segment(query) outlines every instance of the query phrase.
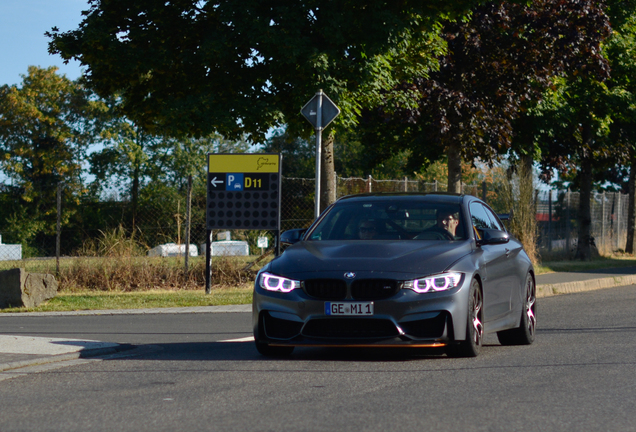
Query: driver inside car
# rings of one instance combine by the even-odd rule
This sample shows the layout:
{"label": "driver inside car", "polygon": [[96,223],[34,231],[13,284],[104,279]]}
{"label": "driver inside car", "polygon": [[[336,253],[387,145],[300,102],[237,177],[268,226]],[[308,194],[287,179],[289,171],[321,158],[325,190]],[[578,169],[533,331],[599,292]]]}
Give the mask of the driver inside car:
{"label": "driver inside car", "polygon": [[439,211],[437,215],[437,227],[445,230],[449,232],[454,238],[456,235],[457,228],[459,224],[458,214],[453,212],[445,211]]}
{"label": "driver inside car", "polygon": [[367,240],[374,239],[377,234],[377,225],[375,221],[367,219],[368,220],[362,220],[359,225],[358,230],[358,235],[359,239],[363,240]]}

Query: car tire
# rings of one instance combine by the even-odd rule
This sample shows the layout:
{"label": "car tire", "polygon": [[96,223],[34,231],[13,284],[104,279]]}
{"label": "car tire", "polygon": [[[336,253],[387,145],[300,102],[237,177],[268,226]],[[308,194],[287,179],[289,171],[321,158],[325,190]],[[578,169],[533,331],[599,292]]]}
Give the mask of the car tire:
{"label": "car tire", "polygon": [[479,280],[473,279],[470,288],[468,302],[468,316],[466,326],[466,340],[447,347],[447,355],[453,357],[476,357],[479,353],[481,349],[483,338],[483,297]]}
{"label": "car tire", "polygon": [[528,274],[526,278],[525,287],[525,297],[520,320],[519,327],[513,329],[497,332],[498,341],[503,345],[528,345],[533,343],[535,338],[536,324],[536,287],[532,275]]}
{"label": "car tire", "polygon": [[262,355],[268,357],[286,357],[291,355],[295,347],[291,346],[272,346],[266,343],[257,341],[255,343],[257,351]]}

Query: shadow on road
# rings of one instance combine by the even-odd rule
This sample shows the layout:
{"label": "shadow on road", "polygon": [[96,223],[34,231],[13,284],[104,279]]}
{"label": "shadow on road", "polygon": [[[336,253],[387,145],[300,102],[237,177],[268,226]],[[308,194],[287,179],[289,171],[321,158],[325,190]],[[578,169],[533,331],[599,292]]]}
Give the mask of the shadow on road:
{"label": "shadow on road", "polygon": [[210,342],[208,343],[174,343],[147,345],[138,345],[125,356],[113,358],[129,359],[144,361],[282,361],[302,360],[307,361],[341,361],[364,362],[402,362],[411,360],[434,359],[446,359],[443,349],[401,348],[337,348],[297,347],[290,357],[265,357],[258,353],[253,342]]}

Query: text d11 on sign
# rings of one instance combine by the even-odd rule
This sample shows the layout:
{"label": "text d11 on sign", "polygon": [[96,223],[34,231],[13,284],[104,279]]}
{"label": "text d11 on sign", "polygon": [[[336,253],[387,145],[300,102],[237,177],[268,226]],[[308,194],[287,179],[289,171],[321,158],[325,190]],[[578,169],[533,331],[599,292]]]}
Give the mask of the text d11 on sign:
{"label": "text d11 on sign", "polygon": [[262,248],[267,248],[269,244],[269,239],[266,237],[258,237],[257,242],[257,247]]}

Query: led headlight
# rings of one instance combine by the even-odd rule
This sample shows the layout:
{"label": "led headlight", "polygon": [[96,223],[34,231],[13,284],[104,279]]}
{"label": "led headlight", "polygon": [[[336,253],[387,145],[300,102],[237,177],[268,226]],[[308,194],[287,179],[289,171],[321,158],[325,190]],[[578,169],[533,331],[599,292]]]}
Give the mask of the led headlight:
{"label": "led headlight", "polygon": [[462,279],[462,273],[454,272],[448,272],[413,280],[405,281],[403,287],[407,289],[411,289],[416,292],[421,293],[442,291],[451,289],[457,287],[460,283]]}
{"label": "led headlight", "polygon": [[300,281],[290,279],[278,276],[266,272],[262,272],[259,277],[259,283],[260,287],[266,290],[271,291],[289,292],[300,287],[301,286]]}

